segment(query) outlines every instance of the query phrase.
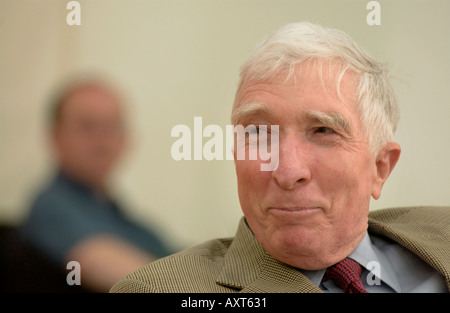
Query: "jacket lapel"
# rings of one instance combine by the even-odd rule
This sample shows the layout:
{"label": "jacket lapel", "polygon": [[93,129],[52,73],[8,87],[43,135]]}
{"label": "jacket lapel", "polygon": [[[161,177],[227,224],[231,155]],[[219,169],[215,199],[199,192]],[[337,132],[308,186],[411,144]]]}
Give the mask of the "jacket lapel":
{"label": "jacket lapel", "polygon": [[245,218],[241,218],[237,234],[224,258],[224,265],[223,270],[216,280],[217,284],[235,289],[242,292],[267,292],[265,293],[276,292],[288,293],[297,292],[323,292],[299,271],[296,269],[278,261],[269,255],[261,246],[257,241],[247,224]]}
{"label": "jacket lapel", "polygon": [[320,293],[323,291],[313,283],[305,276],[301,272],[294,268],[280,262],[269,256],[263,263],[263,266],[261,270],[260,275],[257,279],[243,288],[240,292],[247,293],[269,293],[273,292],[284,293]]}

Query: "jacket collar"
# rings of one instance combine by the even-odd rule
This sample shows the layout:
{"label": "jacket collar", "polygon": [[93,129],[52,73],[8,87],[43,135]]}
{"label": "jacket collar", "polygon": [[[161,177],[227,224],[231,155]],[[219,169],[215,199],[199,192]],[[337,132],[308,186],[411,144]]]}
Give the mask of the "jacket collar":
{"label": "jacket collar", "polygon": [[243,217],[240,222],[236,236],[230,246],[225,256],[223,270],[216,280],[217,284],[233,288],[245,292],[280,292],[284,293],[297,292],[323,292],[297,269],[276,260],[266,252],[258,242]]}

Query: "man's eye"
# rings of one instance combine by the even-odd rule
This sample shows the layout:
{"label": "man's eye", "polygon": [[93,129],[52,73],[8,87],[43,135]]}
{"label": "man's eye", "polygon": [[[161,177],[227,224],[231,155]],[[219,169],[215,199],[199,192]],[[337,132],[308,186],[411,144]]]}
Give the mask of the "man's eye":
{"label": "man's eye", "polygon": [[316,133],[323,134],[333,134],[337,133],[332,129],[327,127],[318,127],[315,131]]}
{"label": "man's eye", "polygon": [[270,131],[270,127],[268,127],[264,125],[262,126],[254,126],[250,131],[251,135],[252,134],[269,133]]}

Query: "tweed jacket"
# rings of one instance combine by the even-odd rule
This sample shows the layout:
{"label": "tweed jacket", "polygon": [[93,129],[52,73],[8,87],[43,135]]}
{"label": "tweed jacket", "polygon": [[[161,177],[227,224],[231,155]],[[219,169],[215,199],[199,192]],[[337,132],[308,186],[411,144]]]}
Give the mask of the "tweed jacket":
{"label": "tweed jacket", "polygon": [[[130,274],[113,286],[110,292],[190,293],[271,292],[285,293],[316,292],[323,292],[297,269],[276,260],[263,249],[248,226],[244,218],[241,219],[237,233],[234,238],[212,240],[207,242],[153,262]],[[368,231],[372,233],[392,240],[405,247],[414,253],[443,275],[450,291],[450,207],[410,207],[378,210],[370,212]]]}

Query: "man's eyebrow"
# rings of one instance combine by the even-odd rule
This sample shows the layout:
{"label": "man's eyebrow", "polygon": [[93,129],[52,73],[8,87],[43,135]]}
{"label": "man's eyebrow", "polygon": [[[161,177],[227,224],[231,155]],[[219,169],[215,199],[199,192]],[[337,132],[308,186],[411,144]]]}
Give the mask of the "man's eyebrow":
{"label": "man's eyebrow", "polygon": [[[326,126],[334,129],[338,129],[346,133],[350,133],[352,128],[350,123],[348,119],[341,113],[337,111],[326,112],[318,111],[307,111],[304,116],[306,119],[318,121]],[[266,105],[262,103],[250,103],[246,104],[243,104],[236,108],[232,114],[232,124],[235,125],[239,124],[243,120],[248,117],[260,113],[266,113],[269,111]]]}
{"label": "man's eyebrow", "polygon": [[336,129],[340,129],[346,133],[351,133],[351,125],[348,119],[341,113],[337,111],[326,112],[318,111],[309,111],[304,115],[308,119],[316,120],[318,121],[326,126]]}
{"label": "man's eyebrow", "polygon": [[244,119],[248,117],[262,112],[267,113],[268,111],[267,107],[265,104],[259,103],[250,103],[246,104],[243,104],[238,107],[233,111],[231,119],[233,125],[237,125],[238,124]]}

